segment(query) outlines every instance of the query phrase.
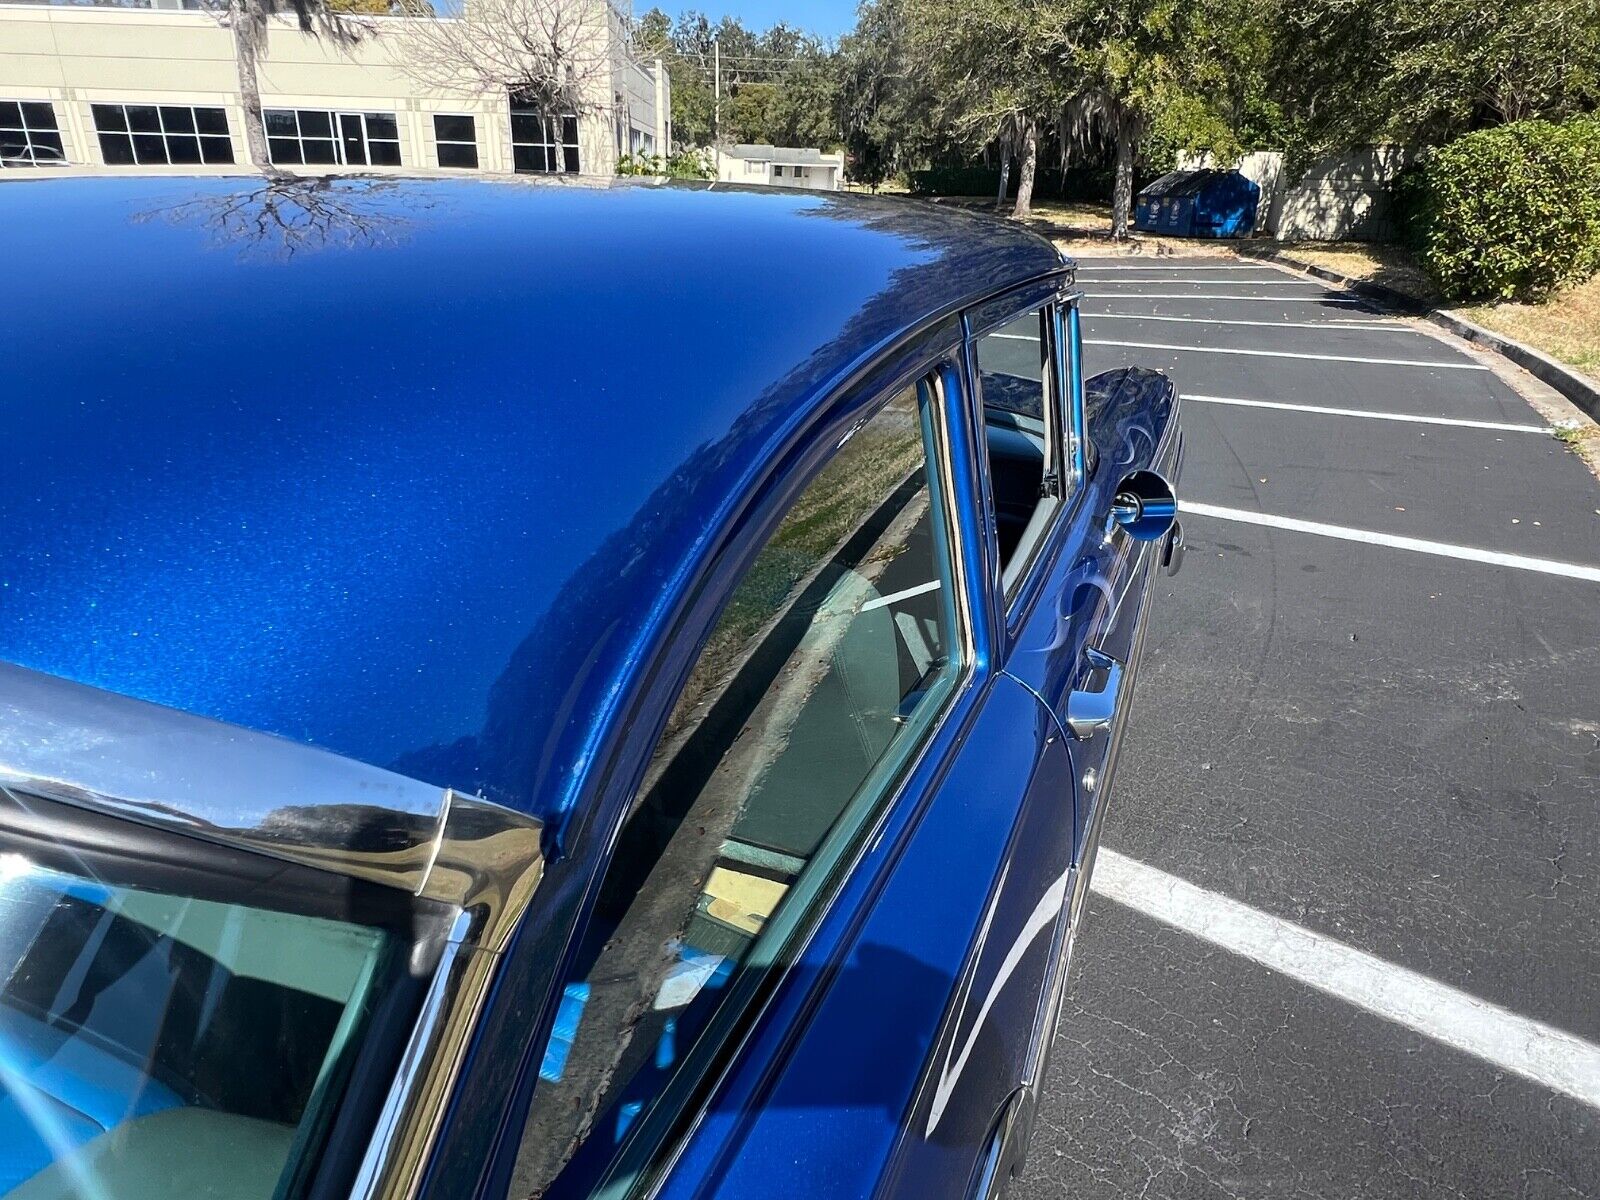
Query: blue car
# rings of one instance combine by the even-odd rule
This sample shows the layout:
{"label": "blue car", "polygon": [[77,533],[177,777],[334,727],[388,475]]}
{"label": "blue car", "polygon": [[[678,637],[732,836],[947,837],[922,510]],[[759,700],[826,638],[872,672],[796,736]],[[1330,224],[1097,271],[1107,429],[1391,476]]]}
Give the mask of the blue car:
{"label": "blue car", "polygon": [[0,185],[0,327],[6,331],[0,569],[0,1198],[751,1199],[996,1196],[1020,1164],[1108,797],[1156,573],[1182,556],[1173,491],[1182,445],[1172,384],[1138,368],[1083,379],[1074,268],[1047,242],[1010,224],[901,200],[712,187],[270,177],[52,179]]}

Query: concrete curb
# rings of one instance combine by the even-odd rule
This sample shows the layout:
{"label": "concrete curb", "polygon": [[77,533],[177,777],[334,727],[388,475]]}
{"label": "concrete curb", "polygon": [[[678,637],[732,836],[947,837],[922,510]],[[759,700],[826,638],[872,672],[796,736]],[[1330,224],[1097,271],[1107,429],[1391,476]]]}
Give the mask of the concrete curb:
{"label": "concrete curb", "polygon": [[1600,384],[1538,350],[1480,326],[1453,310],[1433,308],[1405,294],[1386,287],[1346,276],[1332,270],[1273,253],[1241,247],[1234,247],[1240,255],[1287,266],[1318,278],[1337,283],[1358,295],[1395,310],[1423,318],[1466,340],[1493,350],[1555,389],[1596,422],[1600,424]]}
{"label": "concrete curb", "polygon": [[1451,310],[1432,310],[1426,314],[1426,319],[1470,341],[1494,350],[1558,391],[1593,420],[1600,424],[1600,385],[1536,349],[1482,327]]}

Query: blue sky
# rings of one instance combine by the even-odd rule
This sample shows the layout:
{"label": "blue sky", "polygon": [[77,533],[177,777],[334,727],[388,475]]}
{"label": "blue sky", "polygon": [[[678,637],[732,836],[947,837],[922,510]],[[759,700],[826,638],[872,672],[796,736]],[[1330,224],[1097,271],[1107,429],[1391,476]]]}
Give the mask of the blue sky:
{"label": "blue sky", "polygon": [[[704,3],[671,3],[655,0],[655,4],[676,18],[685,8],[701,11],[714,21],[725,15],[737,16],[749,29],[763,30],[781,20],[825,38],[836,39],[854,27],[857,0],[728,0],[720,4],[710,0]],[[634,0],[635,13],[640,13],[653,6],[648,0]]]}

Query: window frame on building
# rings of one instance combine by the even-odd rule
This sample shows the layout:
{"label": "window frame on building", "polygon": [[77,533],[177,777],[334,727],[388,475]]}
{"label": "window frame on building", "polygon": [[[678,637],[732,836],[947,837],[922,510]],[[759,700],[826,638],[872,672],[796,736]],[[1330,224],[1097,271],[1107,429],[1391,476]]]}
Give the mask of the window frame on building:
{"label": "window frame on building", "polygon": [[[300,107],[263,108],[263,121],[266,131],[270,161],[273,166],[350,167],[401,167],[405,165],[400,145],[398,114],[392,111],[359,109]],[[310,158],[306,152],[309,146],[328,147],[333,158]],[[304,120],[306,116],[327,119],[327,132],[322,132],[315,123],[308,134]],[[364,161],[352,162],[347,147],[352,140],[360,145]],[[373,147],[386,147],[383,156],[393,161],[376,161]],[[373,136],[374,122],[388,125],[389,131]],[[293,118],[294,133],[284,129],[284,117]],[[356,122],[358,131],[354,136],[347,130],[347,121]],[[294,154],[285,153],[290,145],[295,147]]]}
{"label": "window frame on building", "polygon": [[[65,165],[67,161],[64,140],[53,102],[46,100],[0,99],[0,152],[8,145],[21,150],[15,154],[0,153],[0,168]],[[40,159],[40,149],[53,149],[57,157]],[[41,116],[48,116],[49,125],[44,125]]]}
{"label": "window frame on building", "polygon": [[[579,120],[575,114],[564,114],[554,119],[534,108],[514,103],[509,106],[513,172],[521,174],[580,174],[582,169]],[[520,135],[530,132],[529,122],[537,123],[538,139],[531,139]],[[552,121],[559,121],[559,141],[551,137]],[[541,167],[533,165],[536,153],[546,165]]]}
{"label": "window frame on building", "polygon": [[[225,105],[187,104],[159,104],[113,101],[91,101],[91,114],[103,163],[113,166],[146,166],[233,165],[236,161],[230,123]],[[174,149],[192,141],[194,145],[194,157],[174,157]],[[135,128],[147,122],[146,112],[154,113],[154,128]],[[160,158],[151,152],[159,144]]]}
{"label": "window frame on building", "polygon": [[[482,164],[477,139],[477,127],[475,114],[450,112],[434,112],[431,117],[435,137],[436,163],[441,169],[462,170],[478,170]],[[440,121],[467,121],[471,135],[470,139],[444,136]],[[455,151],[467,151],[470,155],[470,161],[446,162],[446,147],[451,149],[453,158]]]}

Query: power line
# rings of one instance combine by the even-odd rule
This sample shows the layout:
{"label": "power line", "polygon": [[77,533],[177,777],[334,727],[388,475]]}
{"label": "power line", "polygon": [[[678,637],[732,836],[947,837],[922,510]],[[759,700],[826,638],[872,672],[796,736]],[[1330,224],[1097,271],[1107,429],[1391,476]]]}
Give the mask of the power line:
{"label": "power line", "polygon": [[[722,62],[767,62],[784,63],[817,62],[825,60],[827,56],[820,51],[815,53],[789,56],[773,55],[740,55],[725,53],[721,55]],[[675,57],[684,62],[695,62],[703,66],[710,65],[705,61],[709,56],[703,53],[680,51],[670,47],[653,52],[663,57]]]}

